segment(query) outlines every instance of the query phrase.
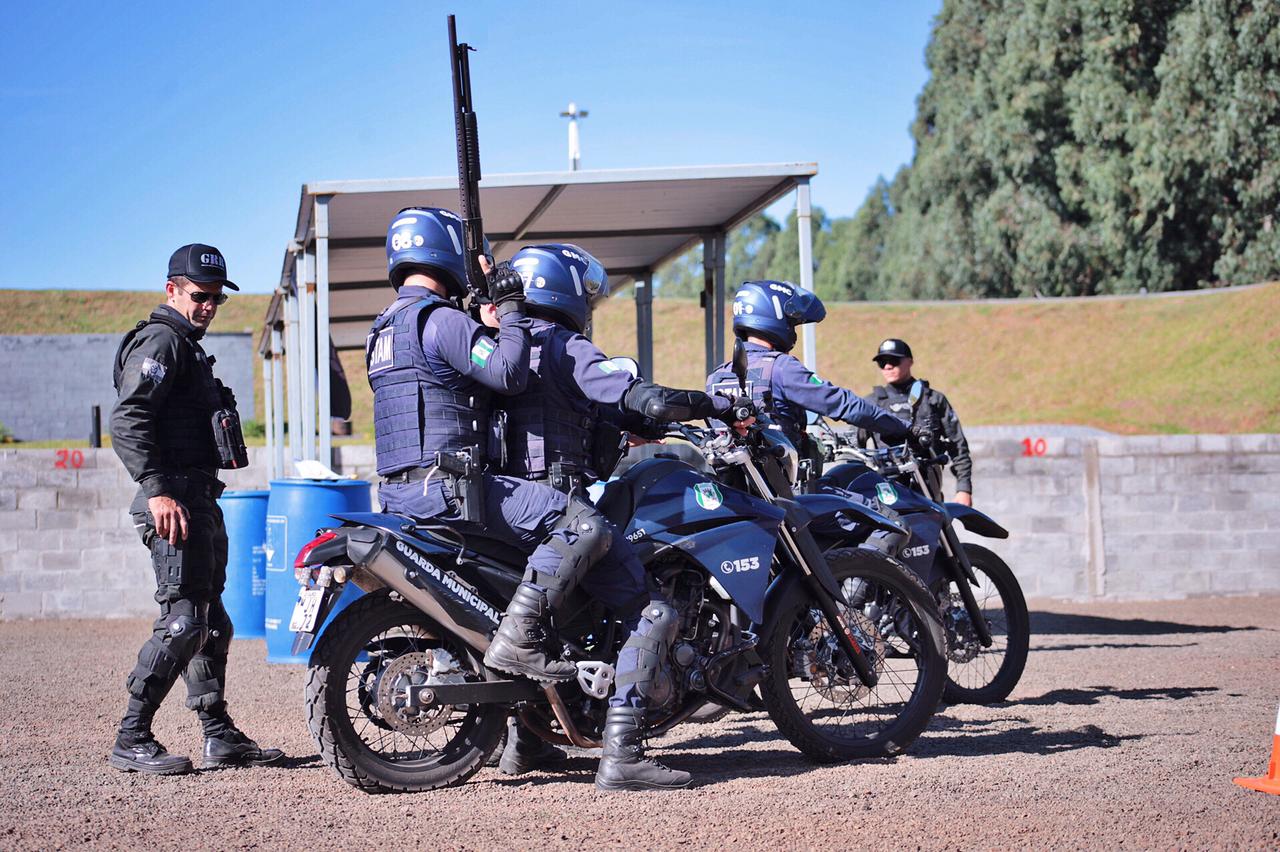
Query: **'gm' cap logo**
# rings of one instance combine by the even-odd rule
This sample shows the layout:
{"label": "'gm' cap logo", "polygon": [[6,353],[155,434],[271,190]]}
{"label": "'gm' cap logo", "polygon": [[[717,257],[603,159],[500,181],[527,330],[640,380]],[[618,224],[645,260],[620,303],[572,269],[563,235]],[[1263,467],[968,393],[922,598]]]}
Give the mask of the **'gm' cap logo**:
{"label": "'gm' cap logo", "polygon": [[225,261],[219,254],[213,253],[203,253],[200,258],[202,265],[215,267],[225,271]]}

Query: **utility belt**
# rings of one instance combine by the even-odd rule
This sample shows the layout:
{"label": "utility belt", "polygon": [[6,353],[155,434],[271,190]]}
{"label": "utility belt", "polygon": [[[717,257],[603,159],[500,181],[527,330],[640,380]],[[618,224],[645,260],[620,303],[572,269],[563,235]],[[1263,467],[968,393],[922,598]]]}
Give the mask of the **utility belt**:
{"label": "utility belt", "polygon": [[202,497],[212,501],[221,496],[226,486],[213,475],[198,469],[186,469],[179,472],[162,474],[167,484],[169,496],[183,502]]}
{"label": "utility belt", "polygon": [[479,447],[475,446],[454,453],[436,452],[434,465],[414,468],[383,476],[385,482],[399,484],[424,481],[439,476],[448,487],[458,508],[462,521],[485,526],[484,481],[484,466],[476,461],[481,458]]}

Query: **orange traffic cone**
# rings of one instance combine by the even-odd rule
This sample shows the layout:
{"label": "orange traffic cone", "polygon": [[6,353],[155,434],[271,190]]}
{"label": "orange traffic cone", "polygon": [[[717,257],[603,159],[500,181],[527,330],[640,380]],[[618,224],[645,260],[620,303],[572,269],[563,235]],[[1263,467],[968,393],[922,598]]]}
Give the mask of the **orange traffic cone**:
{"label": "orange traffic cone", "polygon": [[1280,795],[1280,712],[1278,712],[1275,732],[1273,738],[1273,747],[1267,775],[1265,777],[1247,778],[1242,777],[1233,779],[1235,784],[1246,788],[1276,795]]}

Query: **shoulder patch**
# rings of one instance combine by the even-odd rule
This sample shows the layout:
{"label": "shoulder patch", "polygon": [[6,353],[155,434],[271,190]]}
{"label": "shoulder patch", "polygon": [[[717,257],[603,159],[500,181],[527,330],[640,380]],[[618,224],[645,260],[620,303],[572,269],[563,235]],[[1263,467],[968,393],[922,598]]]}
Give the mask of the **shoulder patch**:
{"label": "shoulder patch", "polygon": [[496,344],[488,338],[481,337],[471,349],[470,360],[479,367],[486,367],[488,360],[496,348]]}
{"label": "shoulder patch", "polygon": [[150,379],[158,384],[163,382],[167,372],[166,367],[150,357],[145,357],[141,366],[141,375]]}
{"label": "shoulder patch", "polygon": [[618,372],[621,368],[616,364],[609,360],[599,362],[596,366],[602,371],[607,374]]}
{"label": "shoulder patch", "polygon": [[808,380],[809,383],[815,385],[820,385],[824,382],[819,376],[815,374],[811,374]]}

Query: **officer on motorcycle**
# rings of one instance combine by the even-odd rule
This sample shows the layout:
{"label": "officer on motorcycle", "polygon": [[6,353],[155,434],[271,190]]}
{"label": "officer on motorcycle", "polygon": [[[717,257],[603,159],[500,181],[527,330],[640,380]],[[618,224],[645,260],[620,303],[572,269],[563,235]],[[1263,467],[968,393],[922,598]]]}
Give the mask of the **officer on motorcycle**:
{"label": "officer on motorcycle", "polygon": [[161,614],[126,681],[128,705],[108,762],[119,770],[178,775],[193,770],[190,758],[171,754],[151,734],[152,718],[180,674],[187,681],[187,706],[197,713],[204,731],[204,766],[271,764],[284,757],[279,749],[263,749],[242,733],[228,715],[224,695],[227,660],[233,627],[221,600],[226,574],[229,541],[217,499],[223,489],[216,470],[247,464],[232,392],[215,378],[200,341],[226,296],[223,288],[240,289],[227,278],[225,259],[215,247],[195,243],[175,250],[169,261],[165,303],[123,337],[114,365],[114,380],[119,396],[110,418],[112,446],[139,488],[130,508],[136,529],[151,553]]}
{"label": "officer on motorcycle", "polygon": [[972,506],[971,458],[967,442],[954,409],[942,393],[930,387],[927,381],[919,380],[925,391],[913,408],[910,396],[911,387],[918,380],[912,375],[913,357],[909,345],[901,339],[887,339],[882,342],[873,359],[880,369],[886,383],[873,388],[871,399],[881,408],[923,424],[932,432],[940,431],[946,442],[957,484],[956,501],[966,506]]}
{"label": "officer on motorcycle", "polygon": [[[592,482],[608,476],[620,456],[620,426],[633,428],[708,417],[728,419],[729,400],[694,390],[679,390],[647,382],[619,367],[587,338],[593,304],[609,295],[605,268],[590,254],[578,246],[560,244],[523,247],[510,261],[525,282],[525,311],[532,318],[529,384],[525,392],[501,402],[508,416],[506,474],[546,483],[578,500]],[[626,620],[632,632],[619,654],[615,695],[611,696],[604,732],[604,751],[596,778],[597,787],[608,790],[665,789],[687,786],[690,776],[641,757],[646,708],[662,672],[678,623],[677,611],[661,598],[651,600],[645,571],[621,531],[609,523],[609,547],[583,582],[585,588]],[[522,743],[537,739],[517,726],[503,759],[504,768],[526,771],[534,762],[520,759]]]}

